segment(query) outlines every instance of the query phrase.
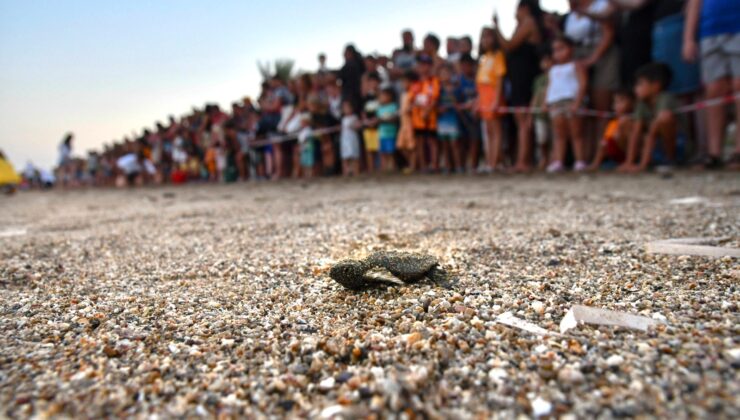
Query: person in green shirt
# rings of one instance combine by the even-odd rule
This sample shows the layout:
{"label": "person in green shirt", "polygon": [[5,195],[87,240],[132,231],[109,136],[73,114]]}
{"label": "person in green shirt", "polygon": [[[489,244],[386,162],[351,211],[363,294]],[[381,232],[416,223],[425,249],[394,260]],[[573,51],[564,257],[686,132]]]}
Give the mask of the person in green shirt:
{"label": "person in green shirt", "polygon": [[381,169],[386,172],[392,172],[394,169],[394,155],[396,151],[396,140],[398,131],[399,109],[395,97],[395,91],[392,87],[388,87],[381,90],[379,99],[380,105],[377,111],[377,117],[379,121],[379,132],[381,163]]}
{"label": "person in green shirt", "polygon": [[635,109],[634,117],[635,121],[627,148],[627,154],[625,162],[617,169],[622,172],[642,172],[648,168],[659,141],[661,142],[662,150],[669,162],[675,162],[677,155],[677,141],[679,125],[679,120],[676,114],[677,104],[675,97],[666,91],[671,81],[671,70],[663,63],[650,63],[640,68],[636,73],[635,93],[638,103]]}

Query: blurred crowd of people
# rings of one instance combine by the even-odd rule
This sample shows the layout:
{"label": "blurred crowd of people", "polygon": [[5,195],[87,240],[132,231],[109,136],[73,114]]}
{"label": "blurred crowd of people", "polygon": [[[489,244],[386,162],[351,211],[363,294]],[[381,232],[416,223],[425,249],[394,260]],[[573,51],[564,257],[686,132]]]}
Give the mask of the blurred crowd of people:
{"label": "blurred crowd of people", "polygon": [[[325,55],[320,55],[318,70],[291,77],[275,74],[265,80],[258,99],[245,98],[225,110],[214,104],[146,130],[136,137],[115,142],[84,157],[73,157],[71,133],[61,145],[57,179],[64,184],[125,185],[198,181],[227,182],[338,175],[351,176],[378,172],[473,173],[546,171],[550,173],[613,169],[626,172],[643,171],[655,166],[689,164],[709,169],[740,165],[740,129],[728,142],[730,120],[737,121],[740,86],[740,0],[570,0],[571,11],[563,16],[541,10],[538,0],[520,0],[516,13],[516,27],[511,38],[502,34],[496,15],[475,41],[469,36],[447,38],[444,42],[430,32],[418,43],[411,31],[402,32],[402,45],[390,55],[363,55],[351,44],[344,50],[344,65],[338,69],[327,68]],[[684,112],[682,106],[708,99],[720,99],[700,112]]]}

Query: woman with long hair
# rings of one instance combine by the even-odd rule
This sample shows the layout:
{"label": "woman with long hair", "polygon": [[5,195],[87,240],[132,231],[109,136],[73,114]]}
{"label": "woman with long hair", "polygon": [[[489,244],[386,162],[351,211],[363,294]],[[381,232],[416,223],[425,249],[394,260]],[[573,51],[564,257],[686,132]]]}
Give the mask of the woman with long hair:
{"label": "woman with long hair", "polygon": [[[544,41],[543,13],[538,0],[520,0],[516,13],[517,26],[510,40],[504,37],[500,31],[497,16],[494,16],[494,28],[499,45],[506,53],[507,57],[508,77],[511,87],[510,97],[508,99],[508,105],[516,107],[526,107],[531,103],[534,80],[540,72],[538,48]],[[530,114],[516,113],[515,117],[517,128],[517,158],[514,170],[518,172],[525,172],[531,170],[531,149]]]}

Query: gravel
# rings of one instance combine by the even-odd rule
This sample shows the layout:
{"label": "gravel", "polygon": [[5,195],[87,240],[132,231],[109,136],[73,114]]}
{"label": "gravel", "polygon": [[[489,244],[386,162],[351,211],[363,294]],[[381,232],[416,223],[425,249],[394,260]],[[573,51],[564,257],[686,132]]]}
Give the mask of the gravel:
{"label": "gravel", "polygon": [[[680,237],[720,237],[729,248],[740,246],[740,178],[735,174],[681,174],[672,177],[566,176],[551,180],[543,177],[415,177],[170,188],[35,192],[0,199],[0,398],[1,417],[41,416],[96,417],[111,416],[382,417],[474,418],[527,416],[610,417],[634,416],[740,418],[740,320],[738,314],[740,265],[736,259],[647,255],[645,242]],[[327,277],[332,263],[347,258],[360,258],[375,250],[401,250],[431,253],[458,278],[451,291],[426,281],[402,287],[383,287],[359,293],[346,290]],[[585,324],[561,336],[538,336],[495,322],[505,312],[555,332],[562,317],[575,304],[628,312],[665,322],[647,332]]]}

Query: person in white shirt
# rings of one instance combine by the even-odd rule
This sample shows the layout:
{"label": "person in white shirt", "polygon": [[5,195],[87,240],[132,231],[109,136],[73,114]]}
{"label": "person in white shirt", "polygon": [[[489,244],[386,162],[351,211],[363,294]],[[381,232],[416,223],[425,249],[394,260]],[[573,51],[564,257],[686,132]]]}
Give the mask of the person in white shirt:
{"label": "person in white shirt", "polygon": [[546,106],[551,118],[553,129],[554,139],[552,160],[547,170],[551,173],[561,172],[569,141],[576,159],[575,171],[583,171],[588,167],[585,156],[583,126],[582,119],[578,112],[586,95],[588,83],[588,76],[585,68],[574,60],[574,44],[568,37],[557,37],[552,44],[552,53],[555,64],[549,69],[546,99]]}
{"label": "person in white shirt", "polygon": [[156,173],[156,168],[152,162],[144,158],[143,154],[129,153],[122,156],[116,161],[116,166],[122,173],[125,177],[127,184],[130,186],[143,184],[145,175],[154,176]]}
{"label": "person in white shirt", "polygon": [[362,126],[360,119],[355,113],[351,102],[345,101],[342,106],[344,115],[341,121],[340,146],[340,151],[342,162],[342,170],[343,176],[354,176],[359,175],[360,142],[358,131]]}

